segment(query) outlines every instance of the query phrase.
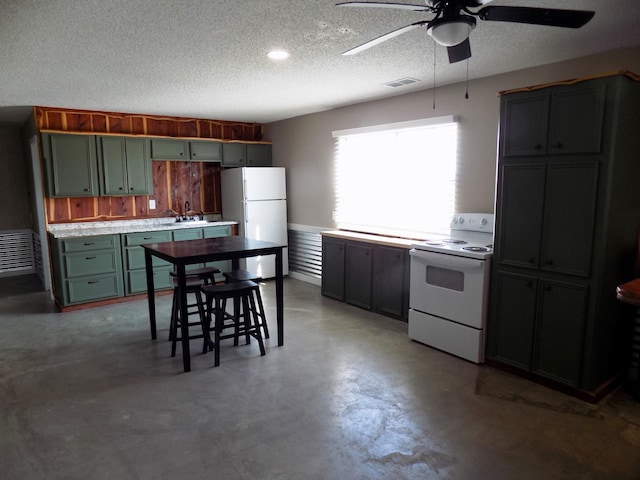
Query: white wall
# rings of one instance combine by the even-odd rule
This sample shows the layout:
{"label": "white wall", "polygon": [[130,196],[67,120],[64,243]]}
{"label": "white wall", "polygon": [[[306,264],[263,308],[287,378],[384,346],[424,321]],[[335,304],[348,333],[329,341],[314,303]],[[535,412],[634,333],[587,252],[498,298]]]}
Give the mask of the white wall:
{"label": "white wall", "polygon": [[[288,219],[290,223],[330,228],[335,227],[330,217],[334,206],[333,171],[334,140],[330,132],[337,130],[453,114],[460,118],[457,211],[482,212],[493,212],[497,137],[499,117],[499,91],[624,70],[629,70],[640,74],[640,46],[559,63],[547,65],[471,81],[469,85],[469,100],[464,98],[465,84],[457,84],[436,88],[436,109],[432,109],[433,91],[428,90],[350,106],[272,123],[265,126],[265,139],[273,142],[274,165],[287,167]],[[389,168],[393,168],[393,159],[389,158]]]}

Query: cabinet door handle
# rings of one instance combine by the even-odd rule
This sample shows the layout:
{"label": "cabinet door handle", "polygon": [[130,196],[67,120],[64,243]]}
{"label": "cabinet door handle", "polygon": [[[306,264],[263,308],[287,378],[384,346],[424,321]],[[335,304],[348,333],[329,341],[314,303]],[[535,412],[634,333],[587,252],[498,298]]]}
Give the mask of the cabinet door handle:
{"label": "cabinet door handle", "polygon": [[525,282],[525,286],[528,288],[531,288],[533,286],[533,282],[529,280]]}
{"label": "cabinet door handle", "polygon": [[95,244],[94,242],[86,242],[82,244],[85,246],[91,246]]}
{"label": "cabinet door handle", "polygon": [[533,147],[535,151],[536,150],[538,151],[543,149],[541,148],[543,148],[541,144],[537,144]]}
{"label": "cabinet door handle", "polygon": [[143,240],[151,240],[155,237],[143,237]]}
{"label": "cabinet door handle", "polygon": [[547,260],[545,263],[546,266],[553,266],[553,260]]}
{"label": "cabinet door handle", "polygon": [[85,192],[89,192],[89,188],[84,188],[83,191]]}
{"label": "cabinet door handle", "polygon": [[91,285],[92,284],[97,284],[100,282],[98,281],[88,281],[87,283]]}
{"label": "cabinet door handle", "polygon": [[531,264],[535,264],[536,262],[536,261],[535,257],[530,257],[528,261]]}
{"label": "cabinet door handle", "polygon": [[557,149],[561,149],[563,148],[563,144],[561,142],[557,142],[553,144],[552,143],[552,147]]}
{"label": "cabinet door handle", "polygon": [[90,260],[95,259],[97,258],[94,256],[92,257],[85,257],[86,260]]}
{"label": "cabinet door handle", "polygon": [[120,190],[124,190],[124,187],[120,186],[122,187],[117,188]]}
{"label": "cabinet door handle", "polygon": [[552,291],[552,287],[549,285],[545,285],[543,289],[548,292]]}

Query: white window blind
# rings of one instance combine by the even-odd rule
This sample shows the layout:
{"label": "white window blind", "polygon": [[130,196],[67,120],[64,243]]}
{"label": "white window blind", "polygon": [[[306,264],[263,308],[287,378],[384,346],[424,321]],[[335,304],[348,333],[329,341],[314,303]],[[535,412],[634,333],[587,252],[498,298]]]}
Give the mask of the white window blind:
{"label": "white window blind", "polygon": [[335,187],[336,195],[335,218],[338,228],[359,231],[420,238],[426,233],[448,232],[450,219],[454,212],[457,151],[457,125],[455,117],[441,117],[432,119],[333,132],[336,139]]}

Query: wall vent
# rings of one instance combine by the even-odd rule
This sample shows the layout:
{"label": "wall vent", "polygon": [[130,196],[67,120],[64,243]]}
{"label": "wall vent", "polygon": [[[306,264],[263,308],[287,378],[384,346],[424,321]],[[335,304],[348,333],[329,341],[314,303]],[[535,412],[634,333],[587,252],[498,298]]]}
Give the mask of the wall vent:
{"label": "wall vent", "polygon": [[31,230],[14,230],[12,231],[0,231],[0,276],[25,275],[35,273],[35,265],[33,251],[33,240]]}
{"label": "wall vent", "polygon": [[289,276],[318,285],[321,283],[322,268],[322,242],[320,233],[313,227],[308,227],[290,224],[288,228],[288,249],[289,271]]}
{"label": "wall vent", "polygon": [[405,77],[400,79],[399,79],[389,82],[382,84],[385,86],[393,87],[395,88],[408,85],[419,82],[420,80],[410,77]]}

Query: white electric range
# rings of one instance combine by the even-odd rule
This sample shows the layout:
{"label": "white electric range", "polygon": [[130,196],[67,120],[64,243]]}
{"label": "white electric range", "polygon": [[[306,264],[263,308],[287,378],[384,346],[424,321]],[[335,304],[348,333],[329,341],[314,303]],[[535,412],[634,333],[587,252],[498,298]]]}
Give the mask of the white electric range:
{"label": "white electric range", "polygon": [[483,363],[488,300],[490,261],[492,254],[494,215],[490,214],[467,213],[453,215],[449,235],[440,235],[428,240],[414,243],[410,252],[411,262],[408,333],[410,338],[476,363]]}

